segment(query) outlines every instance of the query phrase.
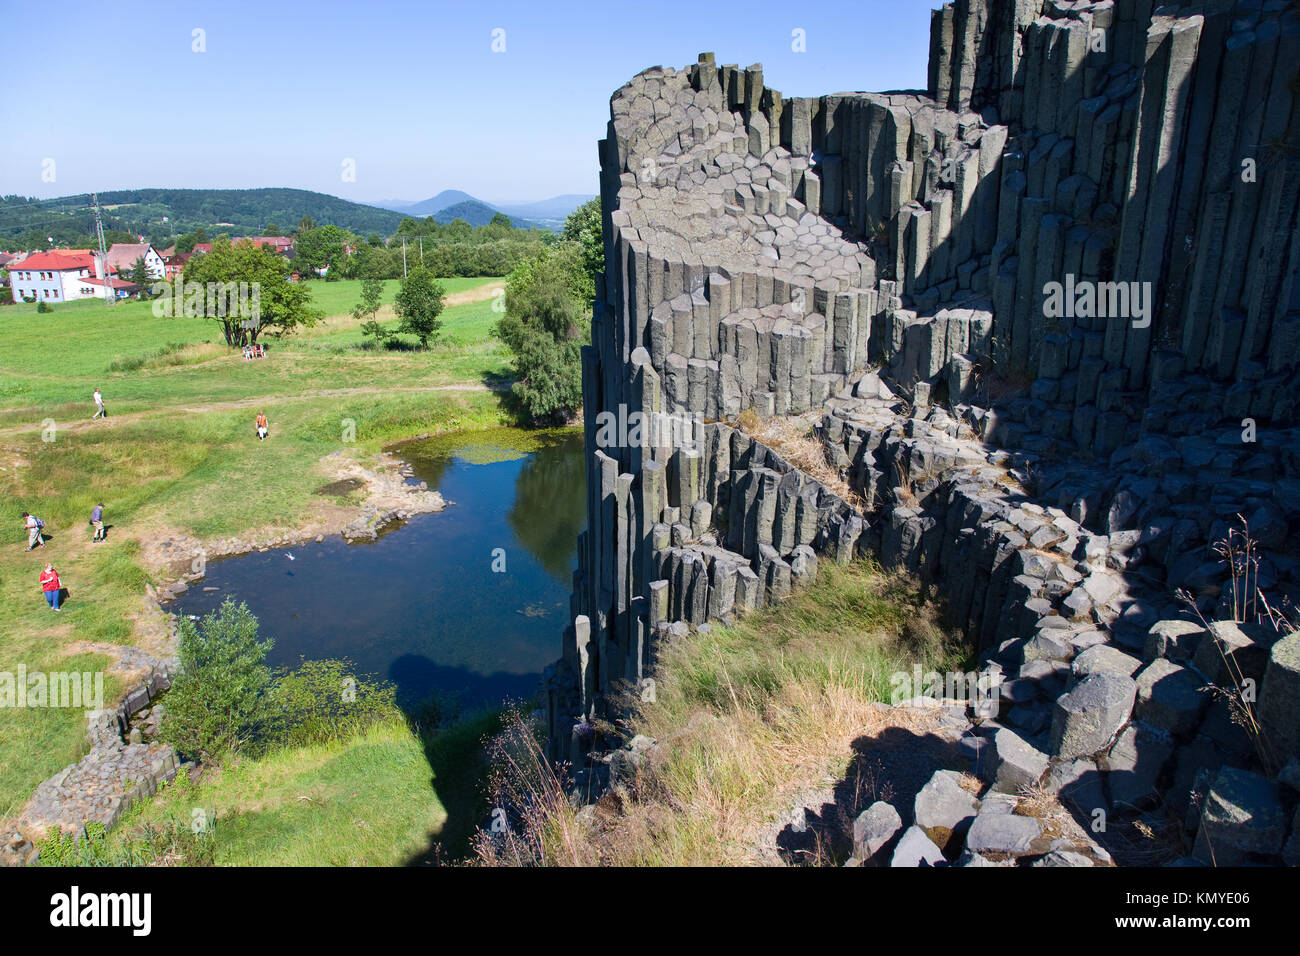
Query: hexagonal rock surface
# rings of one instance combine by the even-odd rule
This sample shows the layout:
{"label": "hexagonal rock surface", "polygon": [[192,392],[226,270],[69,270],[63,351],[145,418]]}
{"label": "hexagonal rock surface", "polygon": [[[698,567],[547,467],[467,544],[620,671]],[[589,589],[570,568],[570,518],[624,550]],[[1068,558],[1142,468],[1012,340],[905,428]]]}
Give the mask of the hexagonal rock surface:
{"label": "hexagonal rock surface", "polygon": [[1249,861],[1251,855],[1270,856],[1277,854],[1282,848],[1287,823],[1277,784],[1257,774],[1231,767],[1224,767],[1215,778],[1205,798],[1194,854],[1202,862],[1214,865],[1240,865]]}
{"label": "hexagonal rock surface", "polygon": [[1162,657],[1174,660],[1189,660],[1205,629],[1199,624],[1191,621],[1173,620],[1165,620],[1152,625],[1148,633],[1143,654],[1148,658]]}
{"label": "hexagonal rock surface", "polygon": [[979,807],[979,800],[961,786],[962,774],[947,770],[938,770],[917,795],[914,805],[915,824],[926,832],[927,836],[939,847],[946,848],[956,834],[973,819]]}
{"label": "hexagonal rock surface", "polygon": [[1105,746],[1130,717],[1136,693],[1136,682],[1121,674],[1098,672],[1090,675],[1071,691],[1056,701],[1051,730],[1051,750],[1054,755],[1063,758],[1077,757],[1095,753]]}
{"label": "hexagonal rock surface", "polygon": [[1003,727],[995,733],[992,739],[995,752],[993,789],[1014,794],[1023,787],[1036,786],[1048,768],[1048,757],[1010,730]]}
{"label": "hexagonal rock surface", "polygon": [[1130,678],[1142,665],[1141,660],[1109,644],[1097,644],[1081,652],[1072,663],[1072,668],[1075,675],[1081,678],[1093,673],[1106,672],[1119,674]]}
{"label": "hexagonal rock surface", "polygon": [[1162,658],[1157,658],[1137,675],[1134,714],[1150,725],[1173,734],[1187,734],[1196,727],[1202,713],[1210,702],[1210,694],[1194,671]]}

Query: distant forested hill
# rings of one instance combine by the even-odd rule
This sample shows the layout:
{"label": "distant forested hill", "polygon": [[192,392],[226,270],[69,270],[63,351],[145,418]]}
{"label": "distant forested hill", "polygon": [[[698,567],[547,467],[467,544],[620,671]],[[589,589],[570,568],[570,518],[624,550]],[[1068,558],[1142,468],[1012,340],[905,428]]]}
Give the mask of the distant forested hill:
{"label": "distant forested hill", "polygon": [[[489,223],[498,210],[479,201],[473,199],[456,203],[433,213],[433,217],[438,223],[446,224],[458,218],[473,226],[482,226]],[[528,229],[537,228],[534,223],[518,217],[510,216],[511,224],[518,229]]]}
{"label": "distant forested hill", "polygon": [[[202,227],[211,237],[224,232],[234,236],[263,234],[267,224],[278,225],[283,232],[292,231],[306,215],[318,225],[336,225],[362,235],[374,233],[385,236],[394,232],[403,218],[403,214],[307,190],[283,188],[241,189],[147,189],[100,192],[105,229],[117,233],[143,234],[156,244],[164,244],[169,238]],[[90,244],[95,232],[89,194],[40,200],[17,196],[0,197],[0,249],[34,248],[45,245],[51,236],[57,244],[75,245]]]}

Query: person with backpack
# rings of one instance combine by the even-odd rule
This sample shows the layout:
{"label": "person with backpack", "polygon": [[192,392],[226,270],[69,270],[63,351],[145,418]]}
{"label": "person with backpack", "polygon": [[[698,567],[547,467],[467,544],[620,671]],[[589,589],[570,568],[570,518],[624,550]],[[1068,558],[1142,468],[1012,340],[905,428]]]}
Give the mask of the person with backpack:
{"label": "person with backpack", "polygon": [[93,420],[103,417],[107,417],[102,395],[97,386],[93,393],[93,400],[96,407],[96,411],[92,419]]}
{"label": "person with backpack", "polygon": [[56,570],[52,564],[47,564],[41,574],[39,579],[43,593],[48,604],[54,611],[60,611],[60,598],[62,585]]}
{"label": "person with backpack", "polygon": [[43,546],[44,542],[42,532],[45,525],[43,521],[37,517],[27,512],[23,512],[24,525],[28,533],[28,545],[25,550],[29,552],[38,546]]}
{"label": "person with backpack", "polygon": [[102,502],[96,505],[92,512],[90,523],[95,529],[92,541],[101,541],[105,539],[105,528],[103,522],[103,505]]}

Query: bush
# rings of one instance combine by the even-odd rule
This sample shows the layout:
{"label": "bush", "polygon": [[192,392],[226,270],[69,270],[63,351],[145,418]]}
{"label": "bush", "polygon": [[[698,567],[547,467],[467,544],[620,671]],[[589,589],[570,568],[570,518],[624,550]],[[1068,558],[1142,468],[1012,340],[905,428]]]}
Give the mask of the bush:
{"label": "bush", "polygon": [[278,718],[274,678],[264,658],[274,642],[258,640],[258,621],[245,605],[228,597],[218,610],[205,616],[197,627],[189,618],[181,621],[179,639],[179,673],[167,696],[162,736],[183,755],[201,760],[215,760],[262,743],[272,735]]}
{"label": "bush", "polygon": [[396,690],[392,684],[355,679],[350,662],[337,660],[307,661],[279,681],[277,694],[285,724],[283,746],[298,746],[344,739],[384,720],[402,720],[395,698]]}
{"label": "bush", "polygon": [[495,331],[514,355],[516,381],[511,389],[530,419],[552,418],[575,410],[581,403],[581,347],[589,332],[586,316],[594,294],[594,284],[585,267],[581,249],[576,243],[562,242],[513,270],[507,282],[505,300],[506,312]]}

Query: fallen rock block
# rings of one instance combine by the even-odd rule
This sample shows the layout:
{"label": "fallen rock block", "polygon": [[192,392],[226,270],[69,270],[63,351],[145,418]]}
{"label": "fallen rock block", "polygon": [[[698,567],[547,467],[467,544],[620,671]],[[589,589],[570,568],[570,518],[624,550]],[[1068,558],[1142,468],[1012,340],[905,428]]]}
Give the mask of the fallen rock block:
{"label": "fallen rock block", "polygon": [[1163,658],[1156,658],[1136,678],[1137,689],[1134,710],[1135,715],[1152,726],[1172,734],[1185,734],[1195,729],[1203,712],[1210,702],[1210,694],[1194,671]]}
{"label": "fallen rock block", "polygon": [[993,764],[993,789],[1003,792],[1016,793],[1023,788],[1037,785],[1048,768],[1048,757],[1014,732],[1006,728],[1001,728],[993,735],[992,742],[995,753]]}
{"label": "fallen rock block", "polygon": [[888,845],[902,828],[902,821],[896,809],[890,804],[884,801],[876,801],[856,818],[853,829],[854,856],[864,863],[870,860],[880,851]]}
{"label": "fallen rock block", "polygon": [[921,828],[912,825],[904,834],[894,852],[891,862],[891,867],[930,867],[944,865],[946,861],[941,851],[929,838]]}
{"label": "fallen rock block", "polygon": [[1053,716],[1050,740],[1053,755],[1063,758],[1079,757],[1095,753],[1105,747],[1130,717],[1136,692],[1136,684],[1132,679],[1121,674],[1100,672],[1090,675],[1071,691],[1057,700]]}
{"label": "fallen rock block", "polygon": [[962,774],[947,770],[939,770],[930,779],[917,795],[914,805],[914,821],[938,847],[946,849],[954,838],[960,839],[967,825],[974,819],[979,807],[979,800],[961,785]]}
{"label": "fallen rock block", "polygon": [[1207,864],[1219,866],[1242,865],[1251,861],[1251,856],[1274,856],[1281,850],[1287,823],[1276,783],[1258,774],[1231,767],[1223,767],[1214,779],[1205,797],[1194,852],[1196,858]]}

